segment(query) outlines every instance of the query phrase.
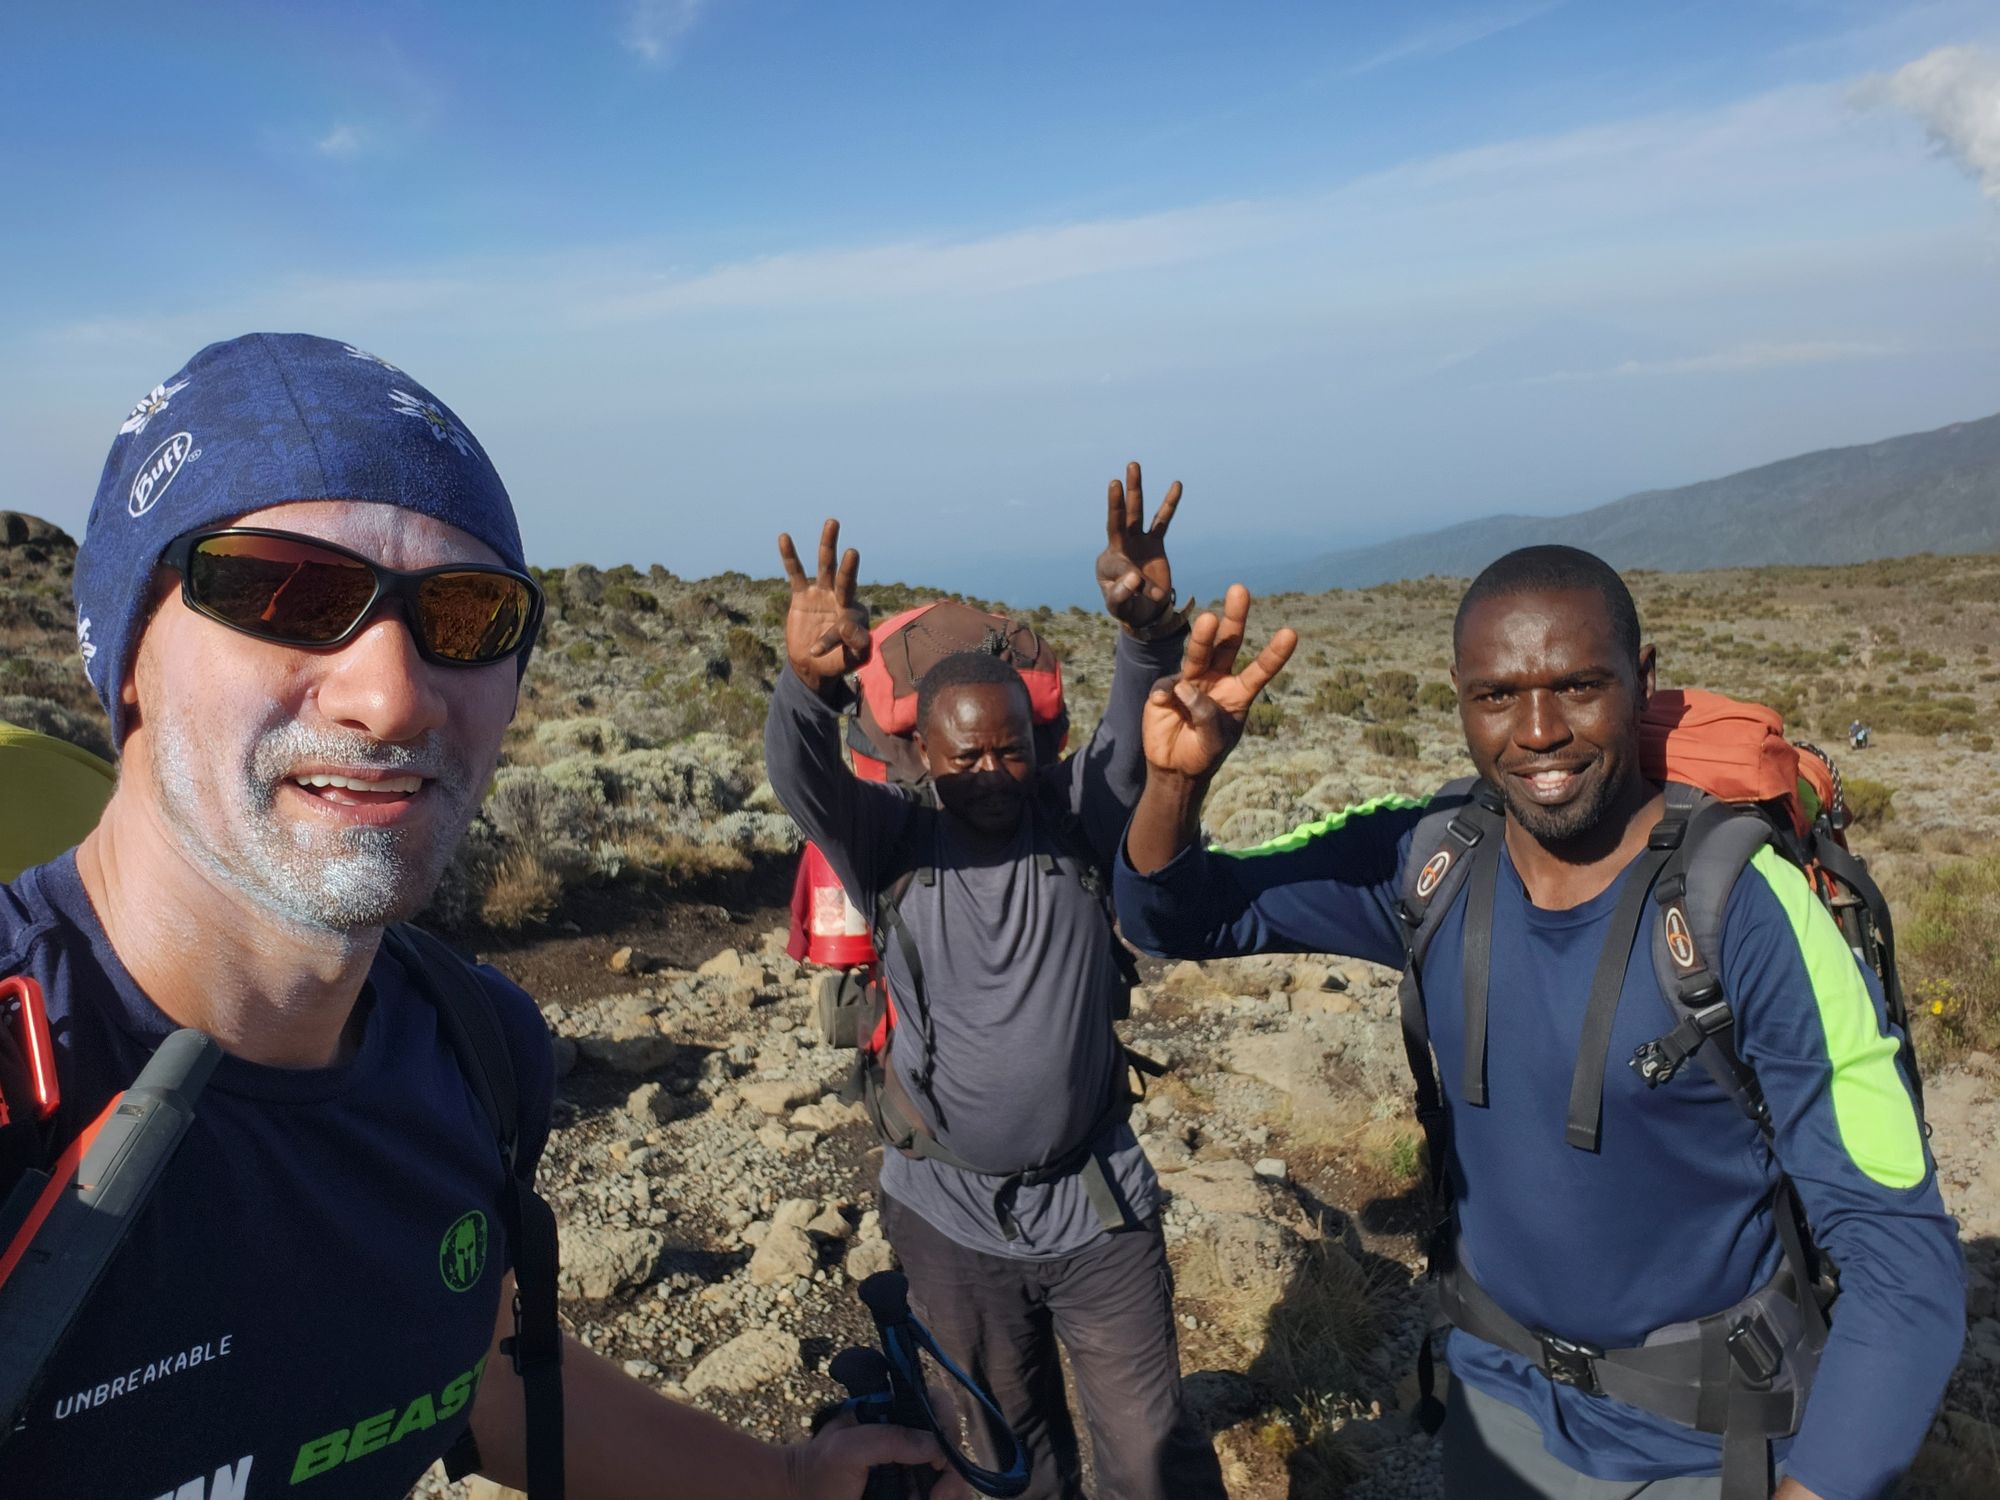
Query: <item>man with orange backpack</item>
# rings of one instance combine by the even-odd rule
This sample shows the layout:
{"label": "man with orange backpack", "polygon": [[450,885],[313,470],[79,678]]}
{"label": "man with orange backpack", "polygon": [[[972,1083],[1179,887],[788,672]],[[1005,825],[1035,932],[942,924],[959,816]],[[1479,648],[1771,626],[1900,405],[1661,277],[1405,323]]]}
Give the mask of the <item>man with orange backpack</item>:
{"label": "man with orange backpack", "polygon": [[1114,876],[1125,931],[1150,952],[1199,957],[1270,951],[1336,951],[1404,968],[1403,1023],[1443,1219],[1430,1248],[1453,1381],[1442,1421],[1447,1495],[1763,1499],[1852,1500],[1882,1494],[1917,1451],[1963,1340],[1964,1261],[1938,1189],[1900,1019],[1887,907],[1835,837],[1839,805],[1801,804],[1798,753],[1769,728],[1694,695],[1660,695],[1629,591],[1600,559],[1568,547],[1532,547],[1503,556],[1471,584],[1457,611],[1453,679],[1476,778],[1426,800],[1380,797],[1247,851],[1203,849],[1199,808],[1256,695],[1296,645],[1288,630],[1239,674],[1244,597],[1225,621],[1197,620],[1180,677],[1153,693],[1145,715],[1148,780]]}
{"label": "man with orange backpack", "polygon": [[[1108,542],[1097,569],[1108,612],[1123,624],[1107,706],[1091,742],[1067,760],[1039,754],[1032,691],[998,637],[993,648],[946,655],[917,680],[914,749],[929,777],[926,791],[861,779],[842,762],[839,715],[853,700],[845,676],[867,662],[875,644],[856,594],[857,553],[836,562],[838,523],[827,521],[810,578],[786,536],[779,543],[793,592],[785,634],[790,665],[775,690],[765,737],[770,783],[874,930],[894,1022],[868,1101],[886,1143],[881,1180],[883,1226],[908,1278],[911,1303],[946,1352],[989,1392],[1032,1458],[1031,1496],[1080,1496],[1080,1462],[1057,1343],[1066,1351],[1091,1436],[1098,1492],[1126,1500],[1223,1495],[1214,1449],[1185,1418],[1155,1176],[1129,1125],[1127,1059],[1112,1025],[1124,984],[1108,910],[1108,866],[1144,776],[1138,726],[1149,688],[1178,661],[1185,632],[1162,539],[1181,493],[1176,483],[1148,528],[1136,464],[1109,487]],[[983,1464],[993,1463],[977,1411],[961,1410]]]}

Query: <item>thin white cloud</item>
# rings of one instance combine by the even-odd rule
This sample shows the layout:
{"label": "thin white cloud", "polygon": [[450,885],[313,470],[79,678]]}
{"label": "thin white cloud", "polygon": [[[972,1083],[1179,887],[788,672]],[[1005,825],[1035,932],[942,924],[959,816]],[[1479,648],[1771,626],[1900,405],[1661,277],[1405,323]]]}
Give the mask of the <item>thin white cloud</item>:
{"label": "thin white cloud", "polygon": [[1471,14],[1433,24],[1410,33],[1386,48],[1343,69],[1347,76],[1356,76],[1398,64],[1446,55],[1537,19],[1562,4],[1565,0],[1542,0],[1538,3],[1508,11]]}
{"label": "thin white cloud", "polygon": [[1940,48],[1887,75],[1868,79],[1854,91],[1855,102],[1863,107],[1892,107],[1910,114],[1923,124],[1936,151],[1954,161],[1979,182],[1986,196],[2000,200],[2000,55],[1972,44]]}
{"label": "thin white cloud", "polygon": [[315,149],[320,155],[335,159],[350,159],[359,153],[365,143],[363,132],[355,126],[347,123],[339,123],[315,142]]}
{"label": "thin white cloud", "polygon": [[1904,346],[1862,341],[1821,340],[1784,343],[1750,343],[1704,354],[1656,360],[1628,360],[1600,369],[1553,372],[1509,383],[1517,385],[1546,385],[1641,377],[1663,377],[1749,371],[1772,368],[1884,357],[1909,352]]}
{"label": "thin white cloud", "polygon": [[619,45],[649,66],[664,66],[674,61],[685,38],[690,33],[708,4],[708,0],[628,0],[619,37]]}
{"label": "thin white cloud", "polygon": [[652,286],[621,291],[595,311],[606,320],[669,315],[713,308],[776,308],[835,305],[1000,293],[1103,274],[1136,271],[1203,260],[1268,241],[1282,230],[1291,210],[1281,203],[1225,202],[1142,216],[1027,228],[974,240],[917,240],[866,247],[774,254],[728,264],[691,275],[658,277]]}

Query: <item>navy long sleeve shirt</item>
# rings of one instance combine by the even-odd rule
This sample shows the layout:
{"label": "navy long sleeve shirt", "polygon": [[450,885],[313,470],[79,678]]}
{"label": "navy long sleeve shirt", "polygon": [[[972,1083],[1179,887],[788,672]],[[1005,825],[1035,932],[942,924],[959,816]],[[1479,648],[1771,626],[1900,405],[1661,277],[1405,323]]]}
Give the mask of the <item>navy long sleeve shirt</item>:
{"label": "navy long sleeve shirt", "polygon": [[[1571,910],[1538,909],[1503,856],[1494,910],[1485,1106],[1471,1107],[1462,1095],[1463,1015],[1456,1003],[1426,1008],[1448,1113],[1463,1265],[1520,1322],[1602,1347],[1630,1346],[1658,1327],[1728,1308],[1770,1277],[1779,1263],[1771,1201],[1782,1172],[1792,1179],[1818,1242],[1840,1268],[1841,1294],[1804,1421],[1785,1453],[1786,1472],[1829,1500],[1877,1496],[1914,1457],[1960,1351],[1964,1326],[1964,1268],[1954,1222],[1944,1209],[1880,994],[1796,869],[1765,848],[1739,878],[1726,911],[1719,968],[1737,1019],[1737,1048],[1759,1077],[1775,1124],[1771,1144],[1703,1068],[1688,1066],[1655,1090],[1617,1061],[1670,1025],[1650,959],[1655,906],[1648,901],[1620,994],[1597,1153],[1565,1142],[1567,1103],[1590,982],[1624,879]],[[1276,951],[1334,952],[1403,967],[1397,894],[1422,804],[1392,796],[1349,809],[1254,849],[1232,853],[1191,848],[1151,876],[1138,876],[1121,851],[1113,882],[1128,938],[1154,954],[1201,958]],[[1553,1384],[1519,1357],[1455,1331],[1447,1355],[1456,1375],[1533,1416],[1552,1455],[1594,1477],[1633,1482],[1717,1470],[1720,1440],[1612,1400]],[[1428,993],[1457,997],[1464,960],[1462,900],[1441,924],[1424,963]]]}

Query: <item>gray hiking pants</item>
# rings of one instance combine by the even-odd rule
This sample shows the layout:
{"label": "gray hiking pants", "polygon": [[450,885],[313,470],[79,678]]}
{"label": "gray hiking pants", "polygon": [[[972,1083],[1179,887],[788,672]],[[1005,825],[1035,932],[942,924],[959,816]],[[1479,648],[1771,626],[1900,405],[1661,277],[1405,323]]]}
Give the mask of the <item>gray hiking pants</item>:
{"label": "gray hiking pants", "polygon": [[1448,1500],[1719,1500],[1721,1485],[1720,1474],[1645,1481],[1599,1480],[1568,1467],[1546,1451],[1538,1424],[1530,1416],[1506,1402],[1453,1380],[1450,1386],[1442,1438],[1443,1491]]}
{"label": "gray hiking pants", "polygon": [[[911,1307],[951,1357],[989,1392],[1029,1451],[1034,1469],[1027,1500],[1081,1500],[1078,1436],[1067,1405],[1059,1345],[1067,1356],[1091,1439],[1096,1492],[1106,1500],[1221,1500],[1225,1495],[1213,1444],[1184,1417],[1172,1303],[1172,1284],[1157,1216],[1143,1226],[1114,1233],[1075,1256],[1036,1261],[976,1253],[941,1234],[915,1213],[884,1194],[881,1223],[909,1281]],[[997,1458],[989,1444],[973,1444],[972,1455],[990,1465]],[[972,1432],[984,1429],[961,1408]]]}

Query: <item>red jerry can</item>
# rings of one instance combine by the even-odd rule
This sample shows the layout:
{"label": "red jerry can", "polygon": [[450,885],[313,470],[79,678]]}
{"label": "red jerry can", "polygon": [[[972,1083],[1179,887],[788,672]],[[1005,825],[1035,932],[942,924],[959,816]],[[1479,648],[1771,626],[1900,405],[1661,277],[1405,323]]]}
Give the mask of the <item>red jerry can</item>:
{"label": "red jerry can", "polygon": [[877,958],[866,918],[848,897],[828,861],[816,846],[808,841],[804,848],[803,869],[808,899],[807,958],[810,962],[840,968],[856,968],[873,964]]}

